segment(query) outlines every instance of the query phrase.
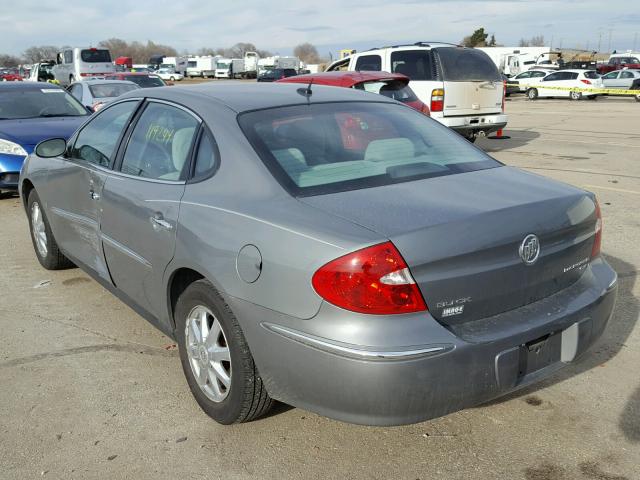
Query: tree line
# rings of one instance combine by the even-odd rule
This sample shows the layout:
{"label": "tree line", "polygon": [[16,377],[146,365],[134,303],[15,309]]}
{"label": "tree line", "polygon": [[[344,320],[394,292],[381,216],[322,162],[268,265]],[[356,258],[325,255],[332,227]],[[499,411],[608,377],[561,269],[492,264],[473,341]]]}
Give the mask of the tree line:
{"label": "tree line", "polygon": [[[152,55],[177,56],[179,52],[173,47],[149,41],[145,43],[134,41],[129,42],[118,38],[111,38],[99,42],[96,46],[109,49],[113,59],[120,57],[131,57],[135,64],[146,64]],[[27,48],[21,56],[5,54],[0,54],[0,66],[13,67],[23,64],[32,64],[47,60],[55,60],[56,54],[69,46],[40,45]],[[228,58],[242,58],[246,52],[251,51],[257,52],[260,57],[272,56],[271,51],[259,49],[253,44],[246,42],[240,42],[230,47],[220,48],[203,47],[196,50],[195,54],[204,56],[209,55],[221,55]],[[294,55],[306,63],[320,63],[324,61],[320,56],[315,46],[309,43],[304,43],[294,47]]]}

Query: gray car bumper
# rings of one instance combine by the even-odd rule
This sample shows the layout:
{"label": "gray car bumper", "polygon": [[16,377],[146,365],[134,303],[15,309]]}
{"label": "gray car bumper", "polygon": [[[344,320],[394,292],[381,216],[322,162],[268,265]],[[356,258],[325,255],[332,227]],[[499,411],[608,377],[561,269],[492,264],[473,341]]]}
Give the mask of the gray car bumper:
{"label": "gray car bumper", "polygon": [[228,299],[243,328],[261,375],[271,396],[286,403],[348,422],[372,425],[394,425],[418,422],[482,403],[537,381],[573,361],[584,352],[601,336],[613,310],[617,285],[615,273],[603,259],[597,259],[590,264],[579,281],[561,292],[530,305],[450,330],[439,324],[428,314],[387,317],[357,315],[326,304],[312,320],[302,320],[288,317],[237,299]]}

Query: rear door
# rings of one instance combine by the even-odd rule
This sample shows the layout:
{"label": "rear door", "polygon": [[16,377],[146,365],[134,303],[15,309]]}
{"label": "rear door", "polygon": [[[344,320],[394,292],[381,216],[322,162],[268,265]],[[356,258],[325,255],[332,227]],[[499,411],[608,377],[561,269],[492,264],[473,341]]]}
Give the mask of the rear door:
{"label": "rear door", "polygon": [[456,47],[444,47],[434,49],[441,67],[445,93],[444,98],[444,116],[465,116],[483,114],[495,114],[502,113],[502,104],[504,87],[501,75],[494,63],[487,54],[479,50]]}
{"label": "rear door", "polygon": [[627,70],[623,70],[620,74],[616,87],[622,89],[630,89],[633,82],[634,82],[635,78],[634,74]]}
{"label": "rear door", "polygon": [[384,69],[394,73],[399,73],[407,76],[411,79],[410,86],[419,99],[428,105],[431,105],[432,90],[444,88],[439,75],[435,57],[433,51],[428,49],[404,49],[402,50],[392,50],[388,59],[389,65]]}
{"label": "rear door", "polygon": [[114,284],[141,307],[155,315],[159,315],[164,299],[162,292],[162,278],[165,268],[173,257],[180,203],[185,187],[195,137],[201,122],[193,113],[179,106],[157,101],[149,101],[128,134],[115,172],[107,181],[103,189],[101,233],[106,260]]}

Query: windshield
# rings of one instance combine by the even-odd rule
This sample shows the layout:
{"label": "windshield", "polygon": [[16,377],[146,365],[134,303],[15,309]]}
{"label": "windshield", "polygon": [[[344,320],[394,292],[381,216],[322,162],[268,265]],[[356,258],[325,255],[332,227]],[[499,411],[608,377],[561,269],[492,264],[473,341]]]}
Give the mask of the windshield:
{"label": "windshield", "polygon": [[93,97],[98,98],[117,97],[129,91],[139,88],[137,85],[113,83],[105,83],[103,84],[94,84],[89,86],[89,89]]}
{"label": "windshield", "polygon": [[53,87],[48,88],[21,90],[15,90],[0,92],[0,119],[19,119],[45,117],[68,116],[82,116],[89,115],[87,111],[76,99],[60,88]]}
{"label": "windshield", "polygon": [[90,49],[88,50],[81,50],[81,61],[89,63],[110,63],[111,59],[109,51],[105,50]]}
{"label": "windshield", "polygon": [[479,50],[456,47],[437,48],[445,82],[446,81],[501,81],[501,76],[496,66],[487,54]]}
{"label": "windshield", "polygon": [[142,88],[156,87],[160,87],[165,86],[164,82],[161,78],[157,76],[137,75],[124,76],[124,80],[132,81]]}
{"label": "windshield", "polygon": [[355,85],[354,88],[386,96],[395,100],[405,103],[418,101],[418,99],[415,94],[404,82],[396,80],[391,80],[389,81],[375,81],[365,82]]}
{"label": "windshield", "polygon": [[229,67],[230,66],[230,62],[218,62],[216,65],[218,69],[224,69]]}
{"label": "windshield", "polygon": [[303,196],[323,194],[371,187],[496,167],[502,165],[468,143],[465,139],[437,122],[401,105],[369,102],[349,102],[303,105],[261,110],[239,115],[239,124],[256,151],[273,175],[292,195]]}

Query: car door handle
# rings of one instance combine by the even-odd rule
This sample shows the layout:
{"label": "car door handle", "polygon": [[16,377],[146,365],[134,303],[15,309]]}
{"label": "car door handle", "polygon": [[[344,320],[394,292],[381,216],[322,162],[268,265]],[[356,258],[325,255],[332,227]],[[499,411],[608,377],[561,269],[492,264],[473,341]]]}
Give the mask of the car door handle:
{"label": "car door handle", "polygon": [[171,230],[173,229],[173,225],[169,222],[164,219],[162,215],[157,214],[153,216],[150,219],[154,227],[160,227],[167,230]]}
{"label": "car door handle", "polygon": [[89,195],[92,200],[98,200],[100,199],[100,195],[93,190],[90,190]]}

